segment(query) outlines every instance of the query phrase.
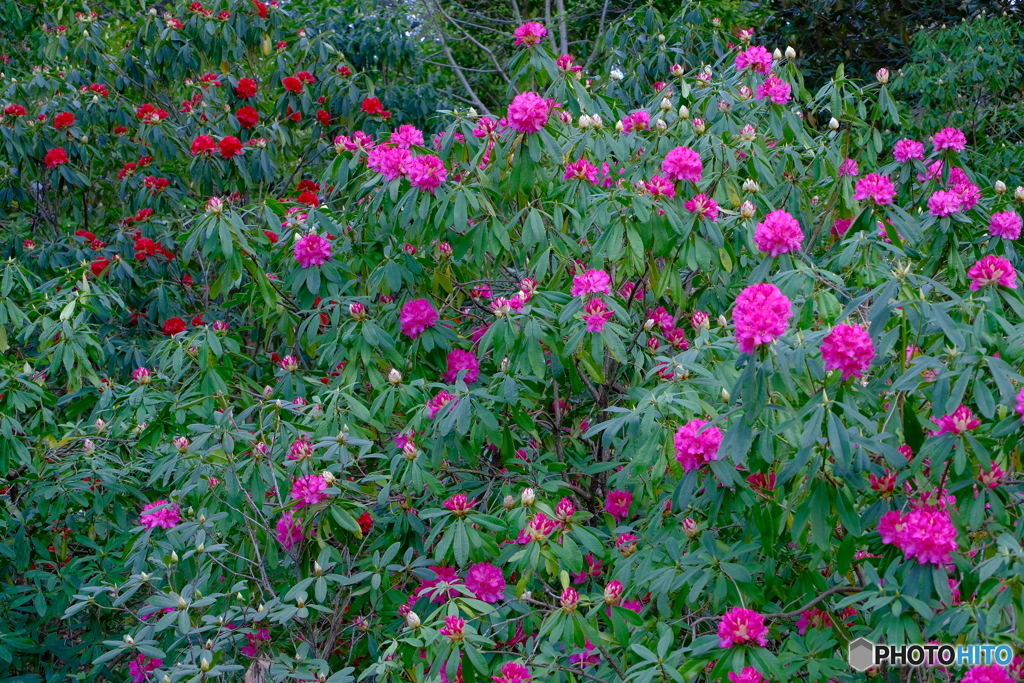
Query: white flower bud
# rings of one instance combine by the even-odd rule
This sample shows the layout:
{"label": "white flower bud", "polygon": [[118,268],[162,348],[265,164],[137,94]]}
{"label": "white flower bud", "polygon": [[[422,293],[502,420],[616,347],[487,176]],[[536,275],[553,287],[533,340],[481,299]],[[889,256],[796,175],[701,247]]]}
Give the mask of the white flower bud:
{"label": "white flower bud", "polygon": [[407,613],[405,618],[407,627],[411,630],[419,629],[421,622],[419,616],[414,612],[411,611]]}
{"label": "white flower bud", "polygon": [[787,46],[785,51],[785,55],[786,59],[790,60],[794,60],[797,55],[795,49],[791,46]]}
{"label": "white flower bud", "polygon": [[1007,188],[1004,182],[998,179],[994,184],[994,189],[997,194],[1001,195],[1006,192]]}
{"label": "white flower bud", "polygon": [[591,125],[591,121],[590,117],[586,114],[581,114],[578,120],[578,125],[580,129],[588,129]]}
{"label": "white flower bud", "polygon": [[742,188],[745,192],[757,194],[760,190],[759,186],[757,182],[751,178],[747,178],[743,183]]}
{"label": "white flower bud", "polygon": [[591,115],[591,126],[596,130],[601,130],[603,126],[603,119],[597,114]]}
{"label": "white flower bud", "polygon": [[624,77],[623,72],[617,68],[615,68],[610,72],[610,76],[611,80],[616,82],[621,81]]}
{"label": "white flower bud", "polygon": [[336,481],[336,477],[328,470],[324,470],[321,475],[325,482],[329,485],[333,484]]}
{"label": "white flower bud", "polygon": [[625,131],[623,122],[620,120],[616,122],[615,129],[617,132],[622,133]]}
{"label": "white flower bud", "polygon": [[402,383],[402,373],[395,368],[391,368],[388,373],[387,380],[390,384],[395,385]]}
{"label": "white flower bud", "polygon": [[782,53],[779,48],[776,48],[773,52],[773,59],[776,61],[780,61],[783,57]]}
{"label": "white flower bud", "polygon": [[838,130],[840,126],[840,122],[833,116],[828,123],[829,128],[834,131]]}
{"label": "white flower bud", "polygon": [[755,213],[755,207],[753,203],[748,200],[743,203],[740,208],[740,213],[742,218],[747,219],[752,218]]}
{"label": "white flower bud", "polygon": [[674,107],[668,97],[664,97],[660,104],[660,108],[664,111],[668,111]]}
{"label": "white flower bud", "polygon": [[1016,201],[1024,202],[1024,187],[1018,186],[1015,190],[1014,197]]}
{"label": "white flower bud", "polygon": [[685,120],[689,119],[690,113],[688,107],[682,104],[679,109],[679,118]]}
{"label": "white flower bud", "polygon": [[533,505],[535,501],[535,491],[531,488],[527,488],[522,491],[521,496],[521,505],[528,507]]}
{"label": "white flower bud", "polygon": [[655,128],[659,133],[663,133],[667,128],[666,122],[662,119],[658,119],[655,124]]}

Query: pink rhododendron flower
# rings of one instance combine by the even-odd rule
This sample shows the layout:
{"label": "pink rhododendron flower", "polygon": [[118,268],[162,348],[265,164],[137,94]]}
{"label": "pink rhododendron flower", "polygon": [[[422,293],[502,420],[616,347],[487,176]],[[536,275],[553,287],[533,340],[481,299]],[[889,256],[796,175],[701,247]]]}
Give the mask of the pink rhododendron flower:
{"label": "pink rhododendron flower", "polygon": [[133,659],[129,662],[129,672],[133,679],[133,683],[143,683],[150,678],[150,673],[156,669],[163,666],[163,660],[154,658],[149,658],[145,655],[140,653]]}
{"label": "pink rhododendron flower", "polygon": [[332,252],[331,243],[327,240],[313,232],[300,238],[294,245],[294,256],[303,269],[313,266],[319,266],[330,260]]}
{"label": "pink rhododendron flower", "polygon": [[684,471],[691,471],[710,461],[717,460],[718,451],[724,436],[721,430],[717,427],[710,427],[702,430],[709,422],[699,419],[693,419],[678,429],[674,437],[674,441],[676,453],[675,457]]}
{"label": "pink rhododendron flower", "polygon": [[767,645],[768,628],[764,624],[763,616],[754,610],[738,607],[730,610],[720,619],[718,632],[719,647],[729,648],[736,644],[742,644],[750,642],[755,642],[763,647]]}
{"label": "pink rhododendron flower", "polygon": [[386,180],[392,181],[402,177],[407,174],[408,167],[413,158],[410,150],[380,145],[369,152],[366,161],[368,168],[382,174]]}
{"label": "pink rhododendron flower", "polygon": [[883,205],[892,204],[895,193],[895,189],[888,176],[883,175],[876,173],[872,173],[857,181],[854,194],[853,199],[858,201],[870,199],[879,205]]}
{"label": "pink rhododendron flower", "polygon": [[790,300],[773,284],[761,283],[745,288],[737,298],[733,312],[733,320],[735,328],[735,337],[740,346],[741,352],[752,354],[756,346],[776,341],[785,331],[792,314]]}
{"label": "pink rhododendron flower", "polygon": [[986,471],[984,468],[979,468],[978,482],[991,489],[996,489],[1004,476],[1006,472],[1000,468],[997,464],[993,462],[990,469]]}
{"label": "pink rhododendron flower", "polygon": [[970,290],[975,291],[986,285],[997,285],[1013,289],[1017,288],[1016,279],[1017,273],[1010,261],[1001,257],[989,254],[977,262],[969,269],[967,273],[971,280]]}
{"label": "pink rhododendron flower", "polygon": [[180,511],[177,505],[172,505],[166,500],[161,499],[145,506],[140,516],[140,523],[148,529],[160,528],[167,529],[173,529],[180,521]]}
{"label": "pink rhododendron flower", "polygon": [[442,390],[427,402],[427,406],[429,411],[429,417],[432,419],[448,404],[456,399],[456,396],[444,390]]}
{"label": "pink rhododendron flower", "polygon": [[947,127],[939,131],[933,136],[932,141],[935,151],[942,151],[947,149],[951,149],[958,152],[963,151],[966,147],[966,138],[963,132],[957,128]]}
{"label": "pink rhododendron flower", "polygon": [[989,234],[996,237],[1001,237],[1007,240],[1016,240],[1020,237],[1022,229],[1022,217],[1014,211],[995,212],[990,219]]}
{"label": "pink rhododendron flower", "polygon": [[875,351],[869,333],[860,326],[847,324],[839,324],[824,339],[821,345],[821,351],[826,371],[836,369],[841,370],[844,380],[854,377],[861,377],[863,373],[870,365],[875,356]]}
{"label": "pink rhododendron flower", "polygon": [[804,236],[798,221],[794,217],[784,210],[774,210],[767,215],[762,223],[757,223],[754,240],[760,250],[766,252],[773,258],[791,251],[797,251],[801,249]]}
{"label": "pink rhododendron flower", "polygon": [[649,181],[643,181],[643,187],[650,195],[656,199],[664,198],[672,200],[675,196],[675,187],[673,182],[667,178],[664,178],[655,173]]}
{"label": "pink rhododendron flower", "polygon": [[286,511],[278,521],[276,525],[277,540],[281,543],[286,550],[290,550],[304,539],[301,526],[303,519],[294,519],[292,515],[291,511]]}
{"label": "pink rhododendron flower", "polygon": [[774,103],[780,105],[785,105],[791,98],[791,88],[790,84],[774,75],[770,75],[765,80],[756,90],[756,99],[768,99]]}
{"label": "pink rhododendron flower", "polygon": [[917,141],[910,139],[901,139],[895,145],[893,155],[896,160],[901,163],[905,163],[912,160],[924,160],[924,145]]}
{"label": "pink rhododendron flower", "polygon": [[757,669],[751,666],[748,666],[743,669],[741,673],[730,672],[727,677],[731,683],[761,683],[765,680]]}
{"label": "pink rhododendron flower", "polygon": [[681,146],[673,149],[666,156],[662,164],[661,170],[666,178],[679,181],[689,181],[695,183],[700,182],[702,175],[702,164],[700,156],[697,152],[687,147]]}
{"label": "pink rhododendron flower", "polygon": [[1017,683],[1018,679],[1013,678],[1002,666],[996,664],[972,666],[961,681],[961,683]]}
{"label": "pink rhododendron flower", "polygon": [[445,617],[445,626],[438,630],[439,634],[445,636],[454,642],[460,641],[464,639],[465,619],[454,615],[449,615]]}
{"label": "pink rhododendron flower", "polygon": [[773,60],[771,53],[762,46],[751,46],[746,50],[738,53],[735,62],[736,69],[739,71],[750,69],[763,75],[768,75],[771,71]]}
{"label": "pink rhododendron flower", "polygon": [[685,208],[692,213],[696,213],[699,217],[707,219],[716,223],[719,212],[719,206],[716,201],[702,193],[697,195],[685,203]]}
{"label": "pink rhododendron flower", "polygon": [[584,668],[588,666],[594,666],[600,663],[601,655],[596,651],[596,647],[589,639],[585,639],[585,645],[583,649],[579,650],[574,647],[574,652],[569,657],[570,663]]}
{"label": "pink rhododendron flower", "polygon": [[597,185],[598,169],[586,159],[579,159],[578,161],[567,164],[564,176],[564,180],[568,180],[577,179],[586,181],[593,185]]}
{"label": "pink rhododendron flower", "polygon": [[543,25],[537,22],[528,21],[515,29],[514,34],[516,39],[514,45],[523,45],[532,46],[541,42],[547,36],[547,30]]}
{"label": "pink rhododendron flower", "polygon": [[502,665],[501,670],[501,676],[491,676],[493,683],[529,683],[531,680],[531,675],[529,669],[524,665],[510,661]]}
{"label": "pink rhododendron flower", "polygon": [[974,417],[973,412],[965,405],[961,404],[952,414],[932,419],[940,429],[932,432],[932,435],[938,435],[946,433],[961,434],[976,428],[981,424],[980,420]]}
{"label": "pink rhododendron flower", "polygon": [[503,573],[500,569],[489,563],[484,562],[472,566],[467,573],[465,583],[468,589],[474,594],[476,598],[484,602],[491,603],[501,602],[504,598],[506,583]]}
{"label": "pink rhododendron flower", "polygon": [[1024,388],[1023,386],[1016,396],[1017,403],[1016,401],[1015,411],[1019,413],[1021,416],[1022,421],[1024,421]]}
{"label": "pink rhododendron flower", "polygon": [[838,169],[838,176],[847,176],[856,177],[858,174],[858,164],[856,160],[847,157],[841,164]]}
{"label": "pink rhododendron flower", "polygon": [[853,223],[853,219],[835,219],[831,232],[834,235],[840,237],[844,236]]}
{"label": "pink rhododendron flower", "polygon": [[916,558],[919,564],[945,565],[951,563],[951,554],[957,550],[957,532],[946,509],[933,509],[923,506],[903,516],[897,511],[885,513],[879,523],[879,530],[883,543],[891,543],[903,551],[908,560]]}
{"label": "pink rhododendron flower", "polygon": [[611,278],[605,270],[590,269],[585,272],[574,277],[571,293],[572,296],[581,296],[585,294],[604,294],[611,295]]}
{"label": "pink rhododendron flower", "polygon": [[447,370],[444,376],[444,380],[449,383],[455,382],[460,371],[465,370],[464,380],[467,385],[475,381],[479,375],[479,361],[472,352],[459,349],[454,349],[447,355]]}
{"label": "pink rhododendron flower", "polygon": [[423,132],[414,126],[406,124],[401,126],[391,134],[390,141],[394,146],[405,149],[408,149],[413,146],[422,146],[424,142]]}
{"label": "pink rhododendron flower", "polygon": [[608,495],[604,508],[605,512],[609,513],[617,520],[626,519],[629,515],[629,509],[631,505],[633,497],[630,492],[622,490],[612,490]]}
{"label": "pink rhododendron flower", "polygon": [[291,495],[292,499],[298,501],[296,508],[317,504],[327,499],[327,494],[323,491],[329,486],[322,476],[318,475],[307,475],[298,478],[294,483],[292,488]]}
{"label": "pink rhododendron flower", "polygon": [[603,300],[599,297],[595,297],[585,304],[582,317],[587,323],[587,332],[602,333],[605,325],[614,315],[614,311],[608,310]]}
{"label": "pink rhododendron flower", "polygon": [[432,580],[422,582],[413,595],[417,598],[422,595],[431,595],[430,602],[437,604],[442,604],[462,594],[451,587],[463,583],[454,568],[443,566],[431,566],[430,568],[437,576]]}
{"label": "pink rhododendron flower", "polygon": [[439,157],[432,155],[425,155],[410,159],[405,166],[406,173],[412,186],[422,191],[433,193],[447,178],[447,172],[443,162]]}
{"label": "pink rhododendron flower", "polygon": [[623,129],[623,133],[628,133],[637,130],[645,130],[649,129],[650,119],[650,114],[645,110],[639,110],[628,115],[622,119]]}
{"label": "pink rhododendron flower", "polygon": [[548,120],[550,108],[549,102],[534,92],[526,91],[516,96],[508,108],[506,119],[509,127],[516,131],[529,134],[538,132],[543,129]]}
{"label": "pink rhododendron flower", "polygon": [[439,321],[439,314],[428,300],[422,298],[408,301],[404,306],[400,314],[401,332],[413,340],[428,328],[433,327]]}

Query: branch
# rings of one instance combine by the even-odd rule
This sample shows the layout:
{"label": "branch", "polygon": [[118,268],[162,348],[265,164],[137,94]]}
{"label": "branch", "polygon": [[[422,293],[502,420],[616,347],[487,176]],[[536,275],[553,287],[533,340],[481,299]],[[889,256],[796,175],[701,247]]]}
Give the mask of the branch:
{"label": "branch", "polygon": [[[490,116],[491,112],[478,96],[466,77],[462,67],[457,63],[448,46],[447,37],[437,21],[436,16],[432,15],[432,19],[435,28],[441,41],[441,47],[451,67],[455,72],[458,79],[468,95],[471,102],[481,111],[486,115]],[[444,15],[444,12],[437,3],[438,10]]]}

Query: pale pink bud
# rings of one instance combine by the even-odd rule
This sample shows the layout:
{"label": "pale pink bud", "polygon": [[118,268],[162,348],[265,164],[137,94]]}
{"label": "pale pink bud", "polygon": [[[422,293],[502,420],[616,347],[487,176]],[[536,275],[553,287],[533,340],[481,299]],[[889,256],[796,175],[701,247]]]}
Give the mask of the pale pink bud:
{"label": "pale pink bud", "polygon": [[687,537],[693,539],[698,535],[699,531],[697,523],[691,518],[688,517],[683,520],[682,525],[683,530]]}
{"label": "pale pink bud", "polygon": [[685,71],[683,67],[677,63],[670,68],[670,73],[675,77],[681,77],[684,75]]}
{"label": "pale pink bud", "polygon": [[286,372],[295,372],[298,368],[298,359],[292,355],[286,355],[279,361],[279,367]]}
{"label": "pale pink bud", "polygon": [[563,589],[560,598],[562,609],[566,612],[576,611],[579,600],[579,594],[573,587],[567,587]]}
{"label": "pale pink bud", "polygon": [[563,497],[556,506],[555,513],[556,518],[563,522],[567,522],[571,521],[575,513],[575,505],[567,498]]}
{"label": "pale pink bud", "polygon": [[131,374],[134,381],[141,385],[148,385],[152,380],[151,371],[143,367],[142,368],[138,368]]}
{"label": "pale pink bud", "polygon": [[876,73],[876,80],[881,84],[887,84],[889,80],[890,74],[889,70],[885,68],[880,68]]}
{"label": "pale pink bud", "polygon": [[82,448],[83,454],[87,455],[91,455],[95,453],[97,449],[95,443],[90,439],[85,439]]}
{"label": "pale pink bud", "polygon": [[604,600],[607,605],[612,606],[620,604],[624,591],[624,586],[619,580],[614,580],[609,582],[604,589]]}
{"label": "pale pink bud", "polygon": [[748,200],[743,203],[740,208],[740,213],[743,218],[750,218],[754,216],[756,211],[753,203]]}
{"label": "pale pink bud", "polygon": [[190,442],[187,437],[181,436],[182,437],[177,437],[172,440],[172,445],[174,446],[178,453],[185,453],[189,450]]}

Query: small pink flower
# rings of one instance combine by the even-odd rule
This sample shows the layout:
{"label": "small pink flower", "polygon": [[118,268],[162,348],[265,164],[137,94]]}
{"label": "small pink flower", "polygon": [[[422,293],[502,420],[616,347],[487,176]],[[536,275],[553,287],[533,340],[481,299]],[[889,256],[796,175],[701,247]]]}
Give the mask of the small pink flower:
{"label": "small pink flower", "polygon": [[300,238],[294,245],[294,256],[302,268],[308,268],[311,266],[319,266],[330,260],[332,249],[329,241],[315,233],[311,233]]}
{"label": "small pink flower", "polygon": [[883,543],[892,543],[902,550],[908,559],[916,558],[919,564],[945,565],[951,563],[951,554],[957,550],[957,532],[946,510],[921,507],[902,516],[896,511],[885,513],[879,523],[879,530]]}
{"label": "small pink flower", "polygon": [[133,683],[143,683],[151,677],[149,673],[163,666],[163,660],[155,658],[149,658],[145,655],[140,653],[129,663],[129,672],[133,679]]}
{"label": "small pink flower", "polygon": [[858,174],[858,164],[856,160],[846,157],[838,169],[838,176],[847,176],[856,177]]}
{"label": "small pink flower", "polygon": [[453,615],[448,615],[445,619],[445,626],[439,629],[438,633],[445,636],[453,642],[457,642],[463,640],[465,635],[464,631],[466,622],[463,618]]}
{"label": "small pink flower", "polygon": [[428,300],[422,298],[408,301],[404,306],[400,314],[401,332],[413,340],[427,329],[436,325],[439,319],[439,314]]}
{"label": "small pink flower", "polygon": [[662,198],[671,199],[675,197],[675,187],[672,181],[655,173],[649,181],[643,181],[643,186],[647,193],[656,199]]}
{"label": "small pink flower", "polygon": [[1014,211],[995,212],[990,219],[989,234],[996,237],[1001,237],[1007,240],[1016,240],[1020,237],[1022,229],[1022,217]]}
{"label": "small pink flower", "polygon": [[614,315],[614,311],[608,310],[603,300],[599,297],[595,297],[585,304],[582,317],[587,323],[586,331],[597,333],[603,332],[604,326]]}
{"label": "small pink flower", "polygon": [[427,402],[428,409],[430,418],[433,419],[444,407],[457,398],[456,396],[444,390],[442,390]]}
{"label": "small pink flower", "polygon": [[298,501],[296,508],[317,504],[327,499],[327,494],[323,492],[328,486],[327,482],[319,475],[306,475],[297,479],[293,485],[291,496],[292,499]]}
{"label": "small pink flower", "polygon": [[924,147],[922,143],[911,139],[901,139],[895,145],[893,153],[894,157],[898,162],[903,163],[913,160],[924,160]]}
{"label": "small pink flower", "polygon": [[836,219],[831,230],[831,234],[839,237],[843,237],[853,223],[853,219]]}
{"label": "small pink flower", "polygon": [[605,505],[604,510],[610,514],[617,520],[626,519],[629,515],[629,510],[633,498],[630,492],[622,490],[612,490],[608,495]]}
{"label": "small pink flower", "polygon": [[976,429],[981,423],[979,419],[975,418],[972,411],[966,406],[962,404],[951,414],[943,416],[939,418],[931,418],[939,428],[938,432],[933,430],[932,435],[938,435],[946,433],[961,434]]}
{"label": "small pink flower", "polygon": [[515,45],[523,45],[532,46],[541,42],[547,36],[547,30],[543,25],[537,22],[529,21],[516,28],[514,32],[515,39]]}
{"label": "small pink flower", "polygon": [[484,562],[472,566],[467,573],[465,582],[466,586],[475,596],[479,600],[489,603],[496,603],[504,599],[506,583],[503,573],[500,569],[489,563]]}
{"label": "small pink flower", "polygon": [[661,170],[666,178],[679,181],[689,181],[695,183],[700,182],[702,175],[702,164],[700,156],[697,152],[687,147],[681,146],[673,149],[666,156],[662,164]]}
{"label": "small pink flower", "polygon": [[875,352],[872,341],[868,333],[861,326],[846,324],[839,324],[824,339],[821,345],[821,351],[826,371],[836,369],[841,370],[844,380],[854,377],[861,377],[863,373],[870,365],[875,356]]}
{"label": "small pink flower", "polygon": [[140,517],[140,523],[148,529],[160,528],[167,529],[173,529],[180,521],[180,511],[177,505],[171,505],[168,500],[161,499],[145,506]]}
{"label": "small pink flower", "polygon": [[583,180],[593,185],[597,185],[597,177],[598,173],[597,168],[586,159],[579,159],[578,161],[567,164],[564,176],[564,180],[572,180],[574,179]]}
{"label": "small pink flower", "polygon": [[935,151],[942,151],[947,149],[951,149],[958,152],[963,151],[966,147],[966,138],[963,132],[956,128],[948,127],[942,129],[933,136],[932,141]]}
{"label": "small pink flower", "polygon": [[529,683],[531,680],[531,674],[528,668],[521,664],[509,661],[502,665],[501,670],[501,676],[491,676],[493,683]]}
{"label": "small pink flower", "polygon": [[747,666],[739,674],[732,672],[728,673],[728,678],[731,683],[761,683],[765,680],[757,669],[752,666]]}
{"label": "small pink flower", "polygon": [[313,452],[313,445],[305,434],[292,443],[287,454],[288,459],[297,461],[306,459],[311,457]]}
{"label": "small pink flower", "polygon": [[895,189],[891,181],[887,176],[876,173],[872,173],[857,181],[854,194],[853,199],[857,201],[869,199],[873,200],[877,205],[883,205],[892,204],[895,193]]}
{"label": "small pink flower", "polygon": [[776,341],[785,331],[792,316],[791,303],[776,286],[766,283],[760,283],[746,288],[737,298],[733,312],[733,320],[735,328],[735,336],[742,353],[753,353],[756,346]]}
{"label": "small pink flower", "polygon": [[720,647],[729,648],[736,644],[742,644],[750,642],[755,642],[763,647],[767,645],[768,628],[764,624],[763,616],[754,610],[738,607],[730,610],[723,616],[719,624],[718,634]]}
{"label": "small pink flower", "polygon": [[960,210],[961,203],[961,199],[959,195],[951,191],[939,190],[932,194],[928,201],[928,205],[929,213],[938,217],[946,217]]}
{"label": "small pink flower", "polygon": [[605,270],[590,269],[585,272],[574,277],[571,293],[572,296],[581,296],[585,294],[602,294],[611,295],[611,278]]}
{"label": "small pink flower", "polygon": [[1006,474],[996,463],[992,462],[990,470],[987,471],[979,467],[979,472],[978,481],[985,486],[991,489],[997,488],[1000,482]]}
{"label": "small pink flower", "polygon": [[1016,683],[1017,679],[1013,678],[1003,667],[997,664],[973,666],[961,680],[961,683]]}
{"label": "small pink flower", "polygon": [[977,262],[967,272],[972,281],[969,289],[975,291],[986,285],[997,285],[1013,289],[1017,288],[1016,279],[1017,273],[1010,261],[1004,258],[989,254]]}
{"label": "small pink flower", "polygon": [[697,214],[700,218],[705,218],[716,223],[719,211],[719,206],[716,201],[702,193],[697,195],[685,203],[685,208],[692,213]]}
{"label": "small pink flower", "polygon": [[543,129],[548,120],[550,108],[548,101],[534,92],[526,91],[516,96],[508,108],[506,119],[509,127],[516,131],[529,134],[538,132]]}
{"label": "small pink flower", "polygon": [[461,370],[467,370],[463,378],[465,383],[469,384],[475,381],[479,375],[479,361],[472,352],[459,349],[455,349],[448,353],[447,362],[447,370],[444,376],[445,382],[454,384]]}
{"label": "small pink flower", "polygon": [[424,137],[422,132],[414,126],[406,124],[401,126],[391,134],[390,140],[392,144],[399,148],[408,149],[413,146],[422,146],[424,143]]}
{"label": "small pink flower", "polygon": [[794,217],[784,210],[776,210],[769,213],[762,223],[757,223],[754,240],[760,250],[766,252],[773,258],[791,251],[797,251],[801,249],[804,236],[799,223]]}
{"label": "small pink flower", "polygon": [[710,461],[717,460],[718,451],[724,436],[720,429],[716,427],[704,428],[709,422],[695,418],[679,428],[674,437],[674,441],[676,453],[675,457],[684,471],[691,471]]}
{"label": "small pink flower", "polygon": [[756,99],[768,99],[774,103],[780,105],[785,105],[791,98],[791,88],[790,84],[774,75],[770,75],[765,80],[756,90]]}
{"label": "small pink flower", "polygon": [[447,173],[443,161],[438,157],[431,154],[413,158],[407,162],[405,169],[412,186],[417,188],[421,191],[432,193],[447,179]]}
{"label": "small pink flower", "polygon": [[283,545],[286,550],[290,550],[297,544],[303,540],[303,534],[301,526],[303,519],[294,519],[292,515],[291,511],[286,511],[278,521],[276,525],[277,539]]}
{"label": "small pink flower", "polygon": [[735,62],[736,69],[739,71],[750,69],[763,75],[768,75],[771,71],[773,60],[771,53],[762,46],[752,46],[746,50],[737,54]]}

